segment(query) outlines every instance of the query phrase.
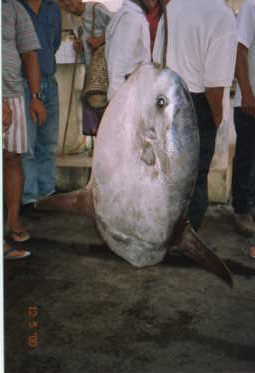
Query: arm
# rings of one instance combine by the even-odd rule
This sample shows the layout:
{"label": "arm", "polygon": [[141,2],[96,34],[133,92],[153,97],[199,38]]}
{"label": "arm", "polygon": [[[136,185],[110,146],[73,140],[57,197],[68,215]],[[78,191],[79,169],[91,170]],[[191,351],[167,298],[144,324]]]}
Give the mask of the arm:
{"label": "arm", "polygon": [[249,76],[248,57],[249,48],[250,48],[253,42],[255,35],[255,6],[254,2],[246,1],[242,6],[239,13],[237,21],[238,29],[238,45],[236,67],[236,75],[241,91],[242,97],[242,101],[241,105],[243,110],[249,114],[255,116],[255,100],[251,85]]}
{"label": "arm", "polygon": [[103,4],[99,4],[95,6],[95,20],[96,28],[98,31],[100,36],[88,37],[87,41],[94,50],[105,43],[105,31],[107,26],[110,21],[112,14]]}
{"label": "arm", "polygon": [[61,42],[61,38],[62,26],[61,12],[59,6],[56,4],[55,3],[56,7],[55,24],[56,25],[54,45],[54,48],[55,54],[56,52],[60,46]]}
{"label": "arm", "polygon": [[210,37],[210,42],[208,43],[208,47],[205,52],[204,69],[204,81],[206,96],[213,114],[214,122],[217,127],[221,124],[223,117],[223,101],[224,89],[231,86],[234,76],[235,64],[236,56],[237,38],[236,25],[234,17],[232,13],[227,11],[220,14],[217,21],[214,25],[215,29]]}
{"label": "arm", "polygon": [[237,56],[236,69],[236,76],[241,90],[242,98],[242,103],[241,105],[243,110],[249,114],[255,116],[255,98],[251,87],[249,78],[248,59],[248,48],[241,43],[239,43],[238,46]]}
{"label": "arm", "polygon": [[[41,80],[40,69],[36,50],[40,49],[40,45],[33,25],[30,17],[23,6],[18,2],[14,2],[17,9],[16,16],[17,14],[16,23],[16,46],[21,58],[23,65],[26,77],[28,81],[31,93],[32,94],[40,92],[40,86]],[[31,101],[31,105],[30,110],[32,119],[35,123],[37,119],[40,124],[44,123],[46,119],[46,110],[41,100],[34,98]]]}
{"label": "arm", "polygon": [[[40,88],[41,78],[40,69],[37,55],[36,51],[30,51],[21,54],[21,58],[23,63],[25,72],[29,85],[31,93],[32,94],[40,92]],[[42,101],[35,97],[31,101],[30,110],[32,119],[35,123],[38,119],[40,125],[46,121],[47,115],[46,110]]]}
{"label": "arm", "polygon": [[215,87],[211,88],[207,87],[206,90],[206,95],[210,108],[211,108],[214,121],[216,127],[219,127],[222,121],[223,117],[223,99],[224,87]]}
{"label": "arm", "polygon": [[101,29],[102,32],[104,32],[106,28],[111,20],[111,19],[114,14],[114,13],[108,10],[106,6],[105,7],[102,3],[98,3],[98,6],[97,4],[95,9],[96,13],[96,23],[98,28]]}
{"label": "arm", "polygon": [[73,47],[76,53],[78,54],[82,54],[84,52],[84,48],[82,40],[79,38],[75,38],[73,42]]}

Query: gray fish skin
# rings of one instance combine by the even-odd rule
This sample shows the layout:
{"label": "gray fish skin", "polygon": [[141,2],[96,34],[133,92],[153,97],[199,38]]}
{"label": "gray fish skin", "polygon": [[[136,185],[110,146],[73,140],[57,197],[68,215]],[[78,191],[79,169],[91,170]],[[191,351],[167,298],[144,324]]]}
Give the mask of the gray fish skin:
{"label": "gray fish skin", "polygon": [[185,218],[197,175],[199,154],[199,138],[195,115],[191,99],[184,82],[170,69],[159,69],[152,65],[144,65],[133,74],[118,92],[107,107],[97,137],[90,183],[81,190],[46,198],[38,203],[38,209],[59,210],[84,216],[85,215],[95,220],[102,236],[112,251],[135,266],[142,267],[159,263],[167,253],[178,248],[181,253],[191,258],[209,271],[215,274],[232,287],[233,282],[229,268],[201,240]]}
{"label": "gray fish skin", "polygon": [[190,95],[184,82],[179,76],[168,68],[160,69],[151,64],[142,66],[126,81],[113,98],[105,113],[97,136],[92,169],[92,177],[90,185],[93,197],[96,221],[101,234],[111,250],[135,266],[140,267],[157,264],[162,260],[167,251],[167,243],[171,237],[175,225],[184,214],[188,206],[197,174],[199,154],[199,137],[196,118]]}

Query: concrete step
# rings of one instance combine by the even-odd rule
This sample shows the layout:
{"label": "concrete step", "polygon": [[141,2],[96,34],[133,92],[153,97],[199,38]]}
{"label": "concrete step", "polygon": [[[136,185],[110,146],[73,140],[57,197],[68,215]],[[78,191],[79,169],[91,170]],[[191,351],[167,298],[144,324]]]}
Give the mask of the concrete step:
{"label": "concrete step", "polygon": [[87,184],[90,176],[92,164],[92,156],[88,153],[82,153],[80,154],[59,154],[56,159],[57,167],[57,187],[61,190],[70,191],[82,188]]}
{"label": "concrete step", "polygon": [[87,168],[91,168],[92,162],[92,156],[88,153],[81,153],[79,154],[61,154],[57,156],[57,160],[56,160],[58,168],[59,167],[70,167]]}

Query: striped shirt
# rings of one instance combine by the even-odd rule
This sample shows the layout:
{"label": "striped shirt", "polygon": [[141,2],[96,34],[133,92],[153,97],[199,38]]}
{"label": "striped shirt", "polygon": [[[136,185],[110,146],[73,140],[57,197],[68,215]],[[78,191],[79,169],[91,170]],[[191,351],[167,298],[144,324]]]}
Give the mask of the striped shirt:
{"label": "striped shirt", "polygon": [[2,64],[3,68],[2,73],[2,81],[3,97],[18,97],[23,95],[23,82],[21,68],[21,61],[20,54],[34,50],[40,49],[40,45],[31,20],[23,6],[14,0],[6,0],[2,2]]}

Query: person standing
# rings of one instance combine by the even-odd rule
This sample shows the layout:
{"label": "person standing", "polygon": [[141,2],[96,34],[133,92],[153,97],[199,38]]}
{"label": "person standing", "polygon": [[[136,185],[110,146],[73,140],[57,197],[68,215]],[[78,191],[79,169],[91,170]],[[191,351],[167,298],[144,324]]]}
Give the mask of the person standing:
{"label": "person standing", "polygon": [[233,165],[232,192],[233,197],[232,202],[235,215],[235,221],[238,232],[247,236],[255,234],[255,225],[254,221],[255,217],[255,0],[247,0],[242,6],[237,19],[238,27],[238,45],[236,69],[236,75],[239,86],[234,101],[234,120],[237,138],[236,143],[236,150]]}
{"label": "person standing", "polygon": [[[91,1],[85,2],[81,0],[60,0],[60,7],[67,12],[79,17],[80,17],[80,24],[76,31],[76,37],[74,41],[74,48],[76,52],[82,56],[85,66],[85,80],[84,88],[85,88],[88,74],[93,74],[90,70],[93,54],[101,47],[105,44],[105,32],[106,28],[109,23],[112,16],[112,13],[101,3]],[[92,107],[82,96],[83,127],[83,134],[89,136],[95,136],[105,109],[106,101],[105,95],[100,95],[101,103],[100,107]],[[99,73],[102,77],[101,86],[104,81],[104,71],[101,70]],[[101,80],[100,77],[96,77],[96,81]],[[104,51],[102,51],[102,56],[104,56]],[[89,78],[93,80],[92,76]]]}
{"label": "person standing", "polygon": [[108,98],[110,100],[119,88],[133,71],[142,63],[150,63],[152,60],[152,52],[157,29],[162,11],[158,0],[125,0],[121,8],[113,17],[106,31],[106,56],[109,79]]}
{"label": "person standing", "polygon": [[[108,24],[111,18],[112,14],[102,3],[90,1],[84,2],[81,0],[60,0],[59,3],[61,8],[67,12],[79,17],[81,17],[80,28],[82,29],[78,30],[80,37],[75,40],[74,46],[77,52],[83,52],[83,56],[86,68],[90,65],[93,49],[94,49],[105,43],[105,31]],[[95,23],[94,28],[94,32],[95,36],[91,35],[93,21],[93,17]],[[95,6],[95,19],[93,13],[93,9]]]}
{"label": "person standing", "polygon": [[[15,247],[13,247],[4,240],[3,245],[3,250],[4,258],[8,260],[11,259],[16,259],[25,258],[30,255],[30,252],[26,250],[19,250]],[[7,132],[10,127],[12,123],[12,112],[8,101],[5,97],[2,101],[2,131],[3,135]]]}
{"label": "person standing", "polygon": [[30,236],[23,224],[20,215],[20,208],[23,190],[24,180],[21,159],[21,155],[27,151],[27,133],[25,109],[23,81],[21,68],[22,64],[28,84],[28,89],[32,97],[29,106],[30,115],[41,124],[45,122],[47,115],[44,105],[37,97],[40,87],[40,81],[41,77],[37,54],[40,45],[30,18],[22,6],[14,0],[4,0],[2,3],[2,67],[3,123],[5,129],[3,136],[3,156],[4,164],[3,173],[5,197],[8,212],[7,219],[7,225],[9,229],[12,240],[20,242],[28,240]]}
{"label": "person standing", "polygon": [[[60,9],[56,2],[52,0],[20,0],[20,3],[23,5],[30,16],[34,25],[41,47],[38,53],[40,66],[42,77],[40,91],[34,94],[29,91],[27,81],[24,82],[25,88],[26,109],[28,125],[28,152],[23,155],[22,163],[24,168],[25,180],[23,199],[23,205],[28,206],[35,203],[41,198],[51,195],[55,193],[56,179],[56,153],[58,137],[59,121],[59,103],[57,82],[55,78],[56,66],[55,54],[61,43],[61,14]],[[47,109],[47,120],[42,126],[30,115],[29,110],[30,101],[36,98],[43,101]]]}
{"label": "person standing", "polygon": [[[168,30],[167,65],[182,77],[186,83],[191,94],[197,115],[200,138],[200,155],[198,176],[188,213],[188,217],[193,227],[196,231],[200,228],[208,206],[208,174],[215,147],[215,141],[217,130],[222,121],[223,115],[223,97],[224,89],[231,86],[234,76],[237,43],[236,22],[233,12],[226,4],[224,0],[171,0],[167,6]],[[154,52],[154,60],[160,63],[163,50],[164,30],[162,21],[156,37]]]}

